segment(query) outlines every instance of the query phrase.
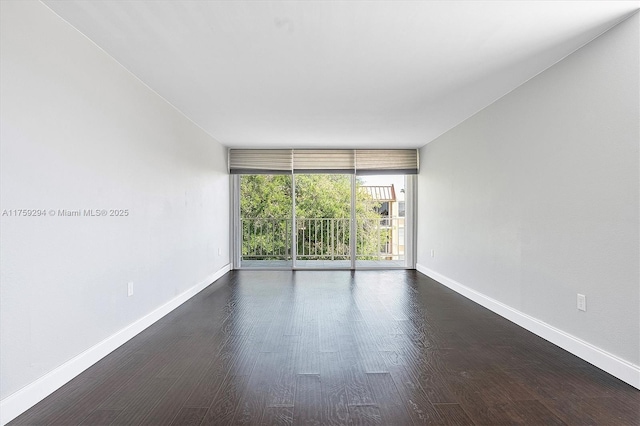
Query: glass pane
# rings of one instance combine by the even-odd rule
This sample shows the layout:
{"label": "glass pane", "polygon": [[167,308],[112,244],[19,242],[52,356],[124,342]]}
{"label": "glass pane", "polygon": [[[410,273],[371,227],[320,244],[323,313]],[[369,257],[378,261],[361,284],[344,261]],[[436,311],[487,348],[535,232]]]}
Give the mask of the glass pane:
{"label": "glass pane", "polygon": [[240,263],[242,268],[261,267],[292,267],[292,223],[291,219],[292,205],[292,175],[241,175],[240,180],[240,201],[241,257]]}
{"label": "glass pane", "polygon": [[359,176],[356,181],[356,267],[405,267],[405,200],[406,180],[404,175],[384,175],[382,176]]}
{"label": "glass pane", "polygon": [[295,174],[295,190],[296,230],[297,240],[296,267],[305,268],[351,268],[350,243],[351,203],[351,175],[333,174]]}

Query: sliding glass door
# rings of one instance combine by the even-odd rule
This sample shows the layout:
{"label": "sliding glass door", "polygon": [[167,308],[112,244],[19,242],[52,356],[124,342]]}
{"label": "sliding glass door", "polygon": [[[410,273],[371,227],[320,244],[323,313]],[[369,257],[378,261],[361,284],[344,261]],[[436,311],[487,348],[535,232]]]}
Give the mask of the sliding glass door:
{"label": "sliding glass door", "polygon": [[411,251],[412,243],[412,177],[403,175],[355,176],[351,174],[319,174],[276,174],[238,175],[235,179],[238,217],[236,225],[236,267],[245,268],[311,269],[396,268],[413,268]]}
{"label": "sliding glass door", "polygon": [[357,181],[356,226],[356,267],[366,268],[373,267],[406,267],[407,235],[407,177],[403,175],[384,175],[368,176],[358,176]]}
{"label": "sliding glass door", "polygon": [[293,202],[292,195],[293,175],[261,175],[239,175],[238,180],[239,222],[237,226],[239,233],[239,266],[243,268],[291,268],[293,264],[292,213]]}
{"label": "sliding glass door", "polygon": [[295,174],[295,226],[296,246],[295,267],[300,268],[344,268],[348,269],[352,267],[351,244],[351,211],[352,175],[338,174]]}

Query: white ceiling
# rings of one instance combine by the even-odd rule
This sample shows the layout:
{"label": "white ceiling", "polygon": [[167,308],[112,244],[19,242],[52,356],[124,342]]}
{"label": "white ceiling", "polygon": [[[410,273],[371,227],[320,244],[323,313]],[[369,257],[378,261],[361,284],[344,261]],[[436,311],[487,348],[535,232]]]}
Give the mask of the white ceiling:
{"label": "white ceiling", "polygon": [[640,1],[231,1],[122,1],[43,1],[47,5],[219,141],[230,147],[285,147],[405,148],[421,147],[637,11]]}

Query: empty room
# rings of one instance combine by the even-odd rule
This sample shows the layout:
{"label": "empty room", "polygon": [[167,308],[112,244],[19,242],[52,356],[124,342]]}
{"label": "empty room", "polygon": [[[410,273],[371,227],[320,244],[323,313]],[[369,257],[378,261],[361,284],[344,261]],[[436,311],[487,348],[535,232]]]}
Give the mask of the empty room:
{"label": "empty room", "polygon": [[411,1],[1,0],[0,15],[0,425],[18,425],[640,425],[640,1]]}

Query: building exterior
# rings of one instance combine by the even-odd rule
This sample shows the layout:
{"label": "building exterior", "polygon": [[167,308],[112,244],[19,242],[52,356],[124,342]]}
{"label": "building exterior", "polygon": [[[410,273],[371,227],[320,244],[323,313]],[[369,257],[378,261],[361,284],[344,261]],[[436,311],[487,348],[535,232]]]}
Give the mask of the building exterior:
{"label": "building exterior", "polygon": [[405,194],[404,190],[396,191],[394,183],[390,185],[364,186],[361,187],[371,196],[372,207],[380,214],[380,231],[381,237],[380,256],[387,260],[399,260],[404,258],[405,250]]}

